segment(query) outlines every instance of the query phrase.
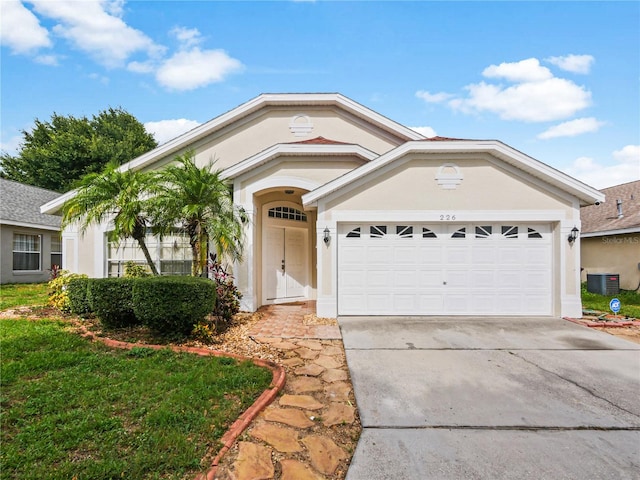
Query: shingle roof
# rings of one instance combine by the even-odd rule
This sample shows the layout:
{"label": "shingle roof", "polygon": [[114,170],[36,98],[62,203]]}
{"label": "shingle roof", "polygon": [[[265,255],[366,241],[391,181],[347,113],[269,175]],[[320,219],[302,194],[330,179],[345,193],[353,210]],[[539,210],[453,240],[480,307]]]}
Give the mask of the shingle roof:
{"label": "shingle roof", "polygon": [[[582,233],[606,232],[636,228],[640,228],[640,181],[635,181],[603,189],[600,191],[606,195],[606,201],[599,205],[593,205],[582,207],[581,211]],[[622,217],[618,217],[617,200],[621,200]]]}
{"label": "shingle roof", "polygon": [[337,141],[335,140],[327,139],[321,136],[319,136],[312,139],[305,140],[294,142],[288,142],[294,144],[309,144],[330,145],[349,145],[349,143]]}
{"label": "shingle roof", "polygon": [[44,214],[40,213],[40,206],[60,196],[60,193],[31,186],[0,178],[0,223],[23,224],[32,226],[55,227],[59,228],[61,223],[61,217],[59,216]]}

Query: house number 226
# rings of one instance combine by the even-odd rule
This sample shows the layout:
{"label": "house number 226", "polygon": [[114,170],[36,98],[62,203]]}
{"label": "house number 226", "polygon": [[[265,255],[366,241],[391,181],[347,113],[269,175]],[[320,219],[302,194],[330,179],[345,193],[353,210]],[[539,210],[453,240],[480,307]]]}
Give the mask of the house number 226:
{"label": "house number 226", "polygon": [[448,215],[441,214],[440,217],[440,221],[454,221],[456,220],[456,216],[454,215]]}

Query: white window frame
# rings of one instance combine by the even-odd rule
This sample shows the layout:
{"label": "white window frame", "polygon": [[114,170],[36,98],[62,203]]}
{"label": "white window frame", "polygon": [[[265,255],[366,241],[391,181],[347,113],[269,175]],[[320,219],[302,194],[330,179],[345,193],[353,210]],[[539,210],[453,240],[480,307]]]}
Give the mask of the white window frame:
{"label": "white window frame", "polygon": [[[50,246],[51,244],[50,253],[50,267],[52,268],[54,264],[61,268],[62,268],[63,253],[62,252],[62,238],[61,234],[52,234],[50,238]],[[53,259],[53,255],[60,255],[60,262],[54,263]],[[59,241],[58,249],[54,251],[54,239],[58,239]]]}
{"label": "white window frame", "polygon": [[[25,273],[42,272],[42,241],[43,239],[41,234],[15,232],[13,233],[12,254],[12,266],[13,272],[20,273]],[[38,253],[38,269],[35,270],[31,269],[15,269],[15,253],[22,254],[31,254]],[[16,236],[35,237],[38,239],[38,250],[16,250]]]}

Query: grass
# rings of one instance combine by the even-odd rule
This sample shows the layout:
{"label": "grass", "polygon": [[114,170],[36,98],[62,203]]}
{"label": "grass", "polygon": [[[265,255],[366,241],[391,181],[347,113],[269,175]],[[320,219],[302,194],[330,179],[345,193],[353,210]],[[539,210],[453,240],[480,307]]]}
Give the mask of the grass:
{"label": "grass", "polygon": [[38,283],[34,284],[6,284],[0,285],[0,310],[21,306],[37,306],[46,305],[48,298],[48,288],[46,283]]}
{"label": "grass", "polygon": [[583,309],[590,310],[594,310],[612,314],[609,304],[612,298],[618,298],[621,303],[621,308],[618,315],[631,317],[640,318],[640,293],[629,291],[621,291],[618,295],[605,296],[594,293],[591,293],[586,290],[586,284],[582,284],[582,303]]}
{"label": "grass", "polygon": [[271,372],[247,362],[240,363],[228,358],[206,357],[140,348],[129,351],[111,349],[99,343],[92,343],[67,330],[63,322],[48,320],[2,320],[0,324],[1,434],[0,479],[11,479],[179,479],[204,470],[219,447],[219,439],[229,426],[270,384]]}

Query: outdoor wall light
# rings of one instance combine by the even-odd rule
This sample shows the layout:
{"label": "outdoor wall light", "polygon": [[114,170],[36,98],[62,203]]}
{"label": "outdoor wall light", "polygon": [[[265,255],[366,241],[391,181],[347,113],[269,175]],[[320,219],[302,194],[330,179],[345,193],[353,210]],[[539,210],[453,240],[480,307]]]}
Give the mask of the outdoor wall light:
{"label": "outdoor wall light", "polygon": [[328,246],[330,242],[330,230],[326,226],[324,230],[323,232],[324,234],[323,240],[325,244],[326,245]]}
{"label": "outdoor wall light", "polygon": [[579,231],[577,227],[574,226],[569,234],[568,239],[569,244],[573,244],[578,237],[578,235]]}

